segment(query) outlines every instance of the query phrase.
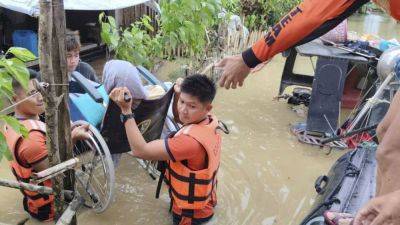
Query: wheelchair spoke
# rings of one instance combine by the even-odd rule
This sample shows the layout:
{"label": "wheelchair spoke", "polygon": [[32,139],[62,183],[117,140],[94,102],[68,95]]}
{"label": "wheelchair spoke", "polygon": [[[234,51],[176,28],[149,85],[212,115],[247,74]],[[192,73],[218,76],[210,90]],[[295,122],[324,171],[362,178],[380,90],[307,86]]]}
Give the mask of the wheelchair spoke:
{"label": "wheelchair spoke", "polygon": [[[114,167],[109,152],[108,147],[99,132],[94,127],[90,126],[89,128],[91,134],[89,139],[78,142],[74,150],[74,155],[80,159],[80,165],[76,171],[79,188],[79,192],[84,196],[87,206],[91,207],[94,211],[99,213],[104,211],[108,206],[112,200],[114,183]],[[74,124],[82,124],[84,123],[79,121]]]}

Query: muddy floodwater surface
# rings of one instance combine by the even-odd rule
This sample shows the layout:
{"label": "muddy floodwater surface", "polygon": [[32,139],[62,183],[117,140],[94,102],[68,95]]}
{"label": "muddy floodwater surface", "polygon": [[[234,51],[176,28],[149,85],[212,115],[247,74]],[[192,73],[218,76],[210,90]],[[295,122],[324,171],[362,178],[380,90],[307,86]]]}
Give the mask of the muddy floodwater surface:
{"label": "muddy floodwater surface", "polygon": [[[280,78],[283,68],[284,58],[277,56],[262,70],[255,74],[251,74],[246,80],[244,87],[234,90],[227,91],[220,88],[214,103],[213,112],[229,126],[231,133],[223,136],[222,159],[219,173],[218,192],[218,205],[215,212],[215,216],[209,224],[228,225],[273,225],[291,225],[298,224],[310,209],[316,194],[313,187],[315,179],[320,175],[326,173],[338,157],[346,151],[334,151],[328,156],[326,150],[300,143],[289,131],[289,124],[298,121],[304,121],[305,118],[300,117],[283,101],[272,101],[273,97],[277,95]],[[79,224],[127,224],[138,225],[147,224],[168,225],[172,223],[169,212],[169,198],[165,186],[159,200],[154,198],[157,182],[147,175],[134,158],[127,154],[122,157],[121,164],[116,172],[116,197],[114,202],[108,210],[100,215],[87,210],[82,210],[78,218]],[[395,24],[389,19],[378,16],[369,15],[352,17],[349,24],[350,30],[356,30],[359,34],[376,32],[387,38],[398,37],[399,25]],[[0,187],[0,223],[15,224],[27,216],[22,207],[22,196],[19,191]],[[0,163],[0,177],[14,179],[5,160]],[[35,224],[38,222],[30,221],[26,224]],[[302,65],[302,67],[310,67],[310,65]]]}

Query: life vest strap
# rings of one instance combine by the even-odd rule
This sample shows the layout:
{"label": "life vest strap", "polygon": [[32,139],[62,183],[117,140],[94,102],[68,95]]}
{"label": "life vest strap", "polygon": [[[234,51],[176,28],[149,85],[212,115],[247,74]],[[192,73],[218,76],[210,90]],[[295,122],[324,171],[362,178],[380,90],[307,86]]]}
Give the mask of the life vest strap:
{"label": "life vest strap", "polygon": [[[188,183],[193,182],[195,183],[193,184],[203,185],[207,185],[211,183],[214,178],[214,176],[210,179],[198,179],[194,177],[193,178],[187,177],[180,175],[174,171],[170,166],[168,169],[168,171],[171,175],[172,176],[178,180],[184,182]],[[193,175],[195,175],[194,172]],[[191,172],[190,175],[192,174]]]}
{"label": "life vest strap", "polygon": [[216,181],[214,181],[217,173],[217,171],[216,170],[213,174],[212,179],[212,188],[210,192],[205,196],[194,196],[194,184],[193,187],[193,195],[191,196],[190,182],[188,182],[189,184],[189,195],[183,195],[176,191],[174,187],[173,188],[169,181],[171,178],[171,173],[169,173],[169,180],[167,179],[165,180],[169,187],[170,197],[172,193],[178,198],[181,200],[186,201],[189,203],[199,202],[200,201],[204,201],[211,197],[215,187],[216,183]]}
{"label": "life vest strap", "polygon": [[158,166],[159,164],[160,175],[157,186],[156,193],[156,199],[158,199],[161,191],[162,183],[164,179],[165,175],[165,171],[167,167],[167,165],[165,161],[159,161],[159,162]]}
{"label": "life vest strap", "polygon": [[190,173],[189,178],[189,187],[188,194],[189,192],[188,197],[188,203],[192,204],[194,203],[195,191],[195,182],[196,178],[195,177],[195,173]]}
{"label": "life vest strap", "polygon": [[[180,193],[175,190],[170,184],[168,180],[166,180],[167,185],[168,183],[169,189],[169,190],[171,193],[172,194],[181,200],[185,201],[189,201],[189,196],[180,194]],[[208,199],[212,194],[212,190],[210,193],[205,196],[193,196],[192,200],[195,202],[200,201],[204,201]]]}

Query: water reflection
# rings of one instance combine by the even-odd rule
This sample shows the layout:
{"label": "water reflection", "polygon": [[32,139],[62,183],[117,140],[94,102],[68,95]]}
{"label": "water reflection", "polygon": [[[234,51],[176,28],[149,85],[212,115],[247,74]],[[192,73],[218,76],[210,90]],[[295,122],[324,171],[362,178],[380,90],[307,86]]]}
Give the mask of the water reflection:
{"label": "water reflection", "polygon": [[367,15],[358,15],[352,16],[349,22],[349,30],[356,31],[359,35],[366,34],[374,34],[379,36],[385,39],[390,39],[395,38],[399,39],[400,35],[400,27],[399,23],[394,20],[386,15],[374,14]]}

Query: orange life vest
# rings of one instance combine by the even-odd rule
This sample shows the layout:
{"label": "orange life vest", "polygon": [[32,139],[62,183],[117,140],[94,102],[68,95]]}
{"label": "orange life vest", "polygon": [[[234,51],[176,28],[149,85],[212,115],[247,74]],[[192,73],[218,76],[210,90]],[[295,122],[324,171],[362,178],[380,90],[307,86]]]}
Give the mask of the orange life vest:
{"label": "orange life vest", "polygon": [[[43,221],[52,220],[54,217],[54,205],[53,207],[54,195],[44,195],[39,193],[26,190],[20,190],[24,196],[23,205],[24,203],[24,209],[33,217],[39,220]],[[10,164],[13,173],[18,181],[29,183],[33,170],[32,166],[28,165],[24,165],[18,157],[18,143],[21,139],[22,135],[17,133],[10,127],[6,125],[4,133],[6,138],[9,149],[12,151],[13,159]],[[46,135],[45,126],[43,122],[35,120],[24,120],[20,123],[27,128],[28,132],[39,131]],[[38,185],[44,186],[51,187],[51,180],[46,180]]]}
{"label": "orange life vest", "polygon": [[390,0],[389,4],[390,6],[391,16],[398,20],[400,20],[400,1],[398,0]]}
{"label": "orange life vest", "polygon": [[184,134],[190,136],[199,142],[204,148],[207,154],[207,168],[200,170],[193,170],[191,169],[181,161],[174,162],[170,160],[167,161],[167,165],[165,173],[166,182],[169,184],[170,196],[172,200],[182,211],[182,218],[195,218],[194,210],[204,208],[211,199],[215,190],[217,183],[217,173],[220,163],[221,141],[221,137],[217,130],[219,126],[217,118],[214,116],[209,116],[209,120],[201,123],[188,125],[182,128],[176,135]]}

